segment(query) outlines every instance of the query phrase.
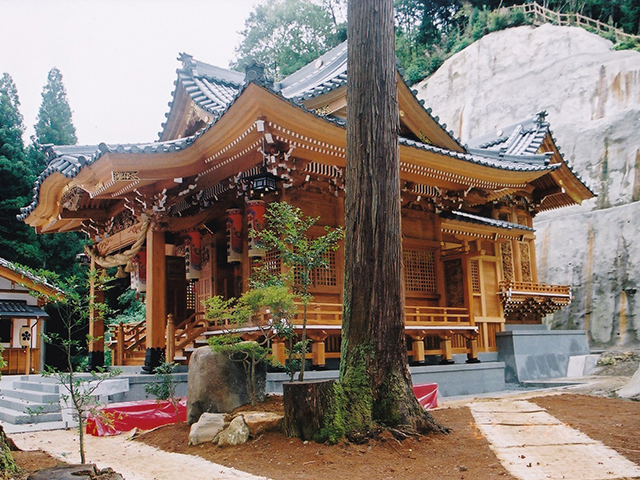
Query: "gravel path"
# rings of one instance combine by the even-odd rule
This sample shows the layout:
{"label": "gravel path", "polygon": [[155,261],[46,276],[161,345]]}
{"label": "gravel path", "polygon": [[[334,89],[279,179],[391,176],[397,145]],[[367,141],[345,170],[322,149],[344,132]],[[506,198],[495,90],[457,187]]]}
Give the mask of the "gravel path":
{"label": "gravel path", "polygon": [[[88,463],[94,463],[100,468],[111,467],[127,480],[173,480],[177,479],[200,480],[267,480],[266,477],[259,477],[207,461],[196,456],[165,452],[138,442],[127,440],[125,435],[110,437],[95,437],[86,435],[86,458]],[[26,450],[42,450],[55,457],[71,463],[79,463],[77,434],[75,430],[55,430],[18,434],[13,434],[11,437],[19,448]]]}

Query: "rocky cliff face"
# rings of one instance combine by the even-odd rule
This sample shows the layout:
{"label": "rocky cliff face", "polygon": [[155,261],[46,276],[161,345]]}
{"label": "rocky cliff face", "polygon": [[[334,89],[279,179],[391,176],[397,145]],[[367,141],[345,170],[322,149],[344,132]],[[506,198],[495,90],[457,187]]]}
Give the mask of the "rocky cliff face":
{"label": "rocky cliff face", "polygon": [[535,221],[540,282],[573,285],[574,300],[571,306],[557,313],[550,321],[557,328],[584,328],[589,331],[592,347],[640,343],[640,292],[636,293],[640,285],[640,88],[640,53],[633,51],[611,51],[612,43],[580,28],[545,25],[540,27],[520,27],[490,34],[449,59],[434,75],[417,86],[418,95],[464,141],[515,123],[541,110],[547,110],[556,141],[565,157],[598,194],[597,198],[578,206],[540,214]]}

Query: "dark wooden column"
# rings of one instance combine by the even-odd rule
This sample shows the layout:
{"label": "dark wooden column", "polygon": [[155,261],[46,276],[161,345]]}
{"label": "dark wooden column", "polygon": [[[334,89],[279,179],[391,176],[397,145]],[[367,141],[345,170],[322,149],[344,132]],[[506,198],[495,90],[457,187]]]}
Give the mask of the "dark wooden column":
{"label": "dark wooden column", "polygon": [[100,288],[96,286],[96,263],[92,257],[91,262],[90,295],[91,301],[89,315],[88,366],[89,370],[95,370],[99,367],[104,367],[104,319],[99,308],[96,308],[96,304],[100,304],[104,302],[104,293]]}
{"label": "dark wooden column", "polygon": [[166,316],[166,305],[165,301],[166,289],[165,243],[164,232],[150,228],[147,233],[146,243],[147,263],[146,281],[147,285],[146,302],[146,348],[145,363],[142,370],[147,373],[152,373],[155,368],[160,365],[163,355],[164,357]]}

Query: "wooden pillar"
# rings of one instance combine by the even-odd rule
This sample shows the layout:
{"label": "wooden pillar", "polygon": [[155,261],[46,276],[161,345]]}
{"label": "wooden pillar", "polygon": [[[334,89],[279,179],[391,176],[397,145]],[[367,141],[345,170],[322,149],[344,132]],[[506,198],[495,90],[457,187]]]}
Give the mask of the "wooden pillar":
{"label": "wooden pillar", "polygon": [[166,333],[166,348],[167,346],[166,361],[169,362],[173,362],[175,355],[175,329],[174,316],[170,312],[167,316]]}
{"label": "wooden pillar", "polygon": [[412,351],[413,353],[412,357],[414,362],[420,363],[424,363],[425,359],[424,336],[412,336]]}
{"label": "wooden pillar", "polygon": [[90,294],[89,323],[88,352],[88,366],[89,370],[94,370],[104,367],[104,319],[100,310],[96,305],[104,303],[104,293],[96,284],[97,273],[95,260],[91,257]]}
{"label": "wooden pillar", "polygon": [[164,232],[151,228],[147,232],[146,241],[147,263],[146,324],[146,348],[145,363],[142,369],[147,373],[153,373],[154,369],[159,365],[164,354],[165,340],[166,305],[165,301],[166,291],[166,279],[165,246]]}
{"label": "wooden pillar", "polygon": [[320,340],[312,340],[312,365],[316,367],[324,367],[326,363],[325,352],[325,344],[324,339]]}
{"label": "wooden pillar", "polygon": [[467,352],[467,358],[466,363],[480,363],[480,360],[478,358],[478,343],[477,339],[478,337],[477,333],[473,333],[466,336]]}
{"label": "wooden pillar", "polygon": [[271,345],[272,351],[272,356],[277,362],[283,366],[286,364],[286,358],[285,345],[283,341],[274,340]]}
{"label": "wooden pillar", "polygon": [[120,366],[124,365],[124,351],[125,347],[124,342],[124,326],[122,322],[119,322],[117,329],[117,336],[116,341],[117,339],[116,347],[115,364]]}
{"label": "wooden pillar", "polygon": [[442,334],[440,337],[441,348],[443,352],[442,355],[441,364],[453,364],[454,362],[452,359],[452,333],[448,333],[446,334]]}

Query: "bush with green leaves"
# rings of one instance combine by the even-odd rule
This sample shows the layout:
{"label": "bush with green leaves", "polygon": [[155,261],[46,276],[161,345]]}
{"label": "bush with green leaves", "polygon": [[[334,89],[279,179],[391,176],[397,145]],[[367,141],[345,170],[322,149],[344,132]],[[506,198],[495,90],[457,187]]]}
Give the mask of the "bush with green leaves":
{"label": "bush with green leaves", "polygon": [[[274,339],[293,339],[295,333],[290,320],[296,312],[294,297],[289,288],[270,278],[273,284],[265,283],[256,284],[239,298],[226,300],[219,296],[210,297],[203,302],[206,318],[212,323],[222,328],[223,332],[219,335],[210,337],[208,341],[213,350],[227,354],[231,360],[241,363],[245,372],[247,392],[253,405],[257,404],[258,390],[256,374],[259,365],[267,361],[270,353],[269,346]],[[256,341],[242,341],[240,329],[253,328]]]}
{"label": "bush with green leaves", "polygon": [[165,361],[154,369],[154,375],[158,382],[148,383],[143,386],[146,393],[155,396],[158,401],[168,401],[174,409],[176,417],[176,423],[180,423],[180,419],[178,406],[180,398],[176,396],[177,384],[175,380],[174,374],[177,364],[173,362],[167,362]]}

